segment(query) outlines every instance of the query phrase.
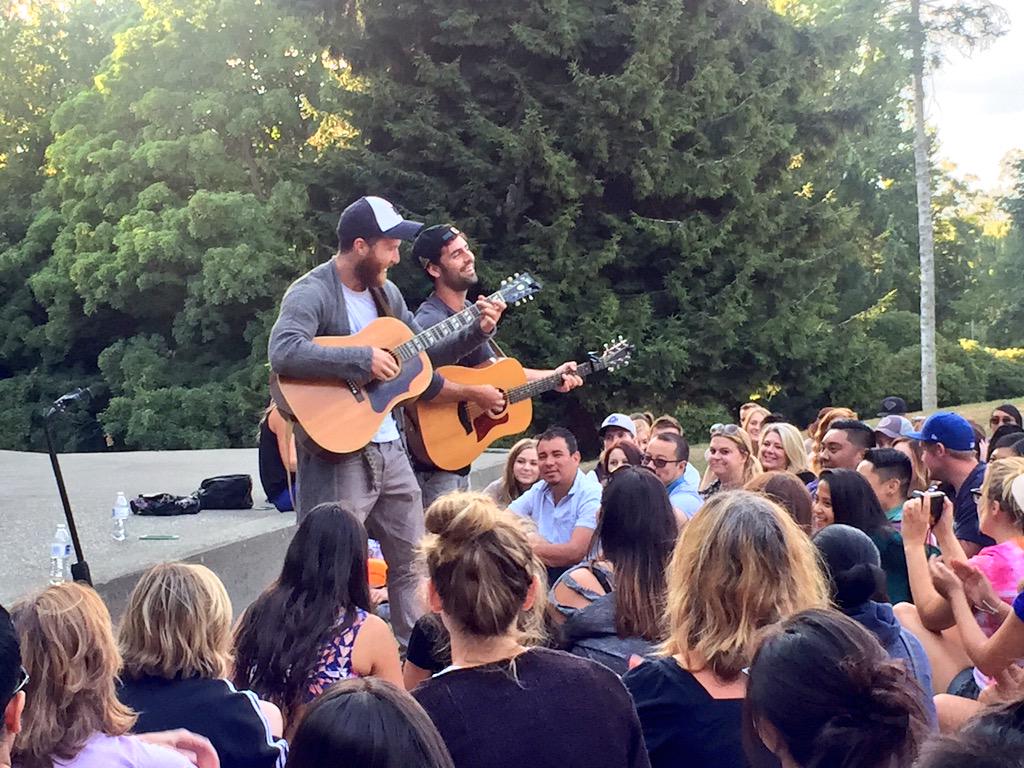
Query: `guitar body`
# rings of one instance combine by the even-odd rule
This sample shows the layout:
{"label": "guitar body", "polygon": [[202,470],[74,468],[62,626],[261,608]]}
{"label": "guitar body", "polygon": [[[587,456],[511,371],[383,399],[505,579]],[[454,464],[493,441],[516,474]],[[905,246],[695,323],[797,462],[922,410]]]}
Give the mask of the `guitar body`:
{"label": "guitar body", "polygon": [[[326,450],[336,453],[347,453],[359,450],[366,446],[379,429],[385,418],[396,405],[422,394],[431,381],[433,369],[426,352],[404,362],[398,375],[390,381],[372,381],[363,387],[335,381],[313,381],[279,377],[277,383],[280,396],[285,402],[277,404],[294,417],[313,441]],[[396,318],[382,317],[374,321],[357,333],[347,336],[318,336],[312,341],[326,347],[373,347],[393,349],[413,338],[413,331]]]}
{"label": "guitar body", "polygon": [[[507,406],[500,415],[482,414],[471,416],[469,407],[480,408],[466,403],[449,403],[417,402],[416,410],[422,444],[427,456],[433,464],[442,469],[455,471],[470,465],[485,449],[501,437],[518,434],[528,429],[532,419],[532,404],[529,398]],[[526,383],[526,376],[522,366],[514,359],[504,358],[490,365],[479,368],[444,366],[437,370],[447,380],[466,385],[491,385],[505,392]]]}

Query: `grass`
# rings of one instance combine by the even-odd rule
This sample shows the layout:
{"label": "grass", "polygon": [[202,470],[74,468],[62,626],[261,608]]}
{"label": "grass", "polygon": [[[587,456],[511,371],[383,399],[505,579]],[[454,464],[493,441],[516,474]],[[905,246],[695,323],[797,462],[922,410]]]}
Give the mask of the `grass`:
{"label": "grass", "polygon": [[[1020,397],[975,403],[962,404],[957,406],[946,407],[939,409],[945,411],[955,411],[968,419],[976,422],[987,429],[989,418],[993,409],[999,405],[1009,402],[1014,404],[1021,409],[1021,401],[1024,400],[1024,394]],[[709,444],[706,442],[690,444],[691,463],[703,474],[706,468],[704,456]],[[878,416],[864,419],[873,426],[879,421]],[[908,415],[910,417],[925,415],[923,411],[917,411]]]}

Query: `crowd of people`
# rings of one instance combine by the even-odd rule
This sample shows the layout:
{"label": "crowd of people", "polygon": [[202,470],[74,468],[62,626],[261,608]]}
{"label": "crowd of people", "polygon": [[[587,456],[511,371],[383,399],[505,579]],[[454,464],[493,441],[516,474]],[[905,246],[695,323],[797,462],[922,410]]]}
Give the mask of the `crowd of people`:
{"label": "crowd of people", "polygon": [[[315,442],[283,396],[268,408],[260,428],[260,475],[274,507],[295,510],[298,525],[276,578],[237,618],[221,579],[200,564],[160,563],[140,577],[116,626],[98,593],[78,583],[55,584],[0,613],[0,768],[165,768],[371,766],[375,768],[675,768],[680,766],[889,768],[1019,764],[1024,735],[1024,437],[1020,412],[1010,403],[995,409],[987,428],[945,411],[914,423],[899,397],[885,398],[875,427],[847,407],[824,407],[806,428],[756,402],[743,405],[735,422],[710,426],[703,475],[692,462],[690,440],[677,418],[613,412],[599,425],[602,453],[593,470],[583,466],[576,435],[556,425],[513,445],[500,478],[479,491],[469,491],[469,467],[447,471],[411,450],[412,408],[393,408],[407,371],[391,349],[338,342],[387,318],[420,335],[432,365],[487,366],[504,356],[494,337],[505,306],[489,297],[466,298],[477,281],[470,240],[453,224],[424,225],[404,219],[389,201],[368,195],[347,206],[337,222],[338,252],[290,286],[267,345],[273,381],[330,382],[374,405],[376,434],[359,450],[336,454]],[[499,417],[507,410],[506,393],[492,384],[462,384],[434,369],[418,399]],[[401,240],[414,240],[412,254],[434,290],[413,314],[386,271],[398,262]],[[549,370],[522,368],[526,379],[566,392],[584,384],[574,361]]]}
{"label": "crowd of people", "polygon": [[557,426],[514,444],[501,476],[481,491],[448,490],[427,507],[419,553],[423,608],[402,648],[369,584],[367,532],[343,500],[314,507],[299,524],[276,580],[234,622],[231,601],[218,576],[200,564],[166,563],[152,567],[136,583],[117,627],[97,593],[79,583],[56,584],[0,613],[0,767],[314,766],[340,764],[474,768],[500,766],[944,766],[1008,754],[1019,764],[1024,735],[1024,434],[1017,409],[1007,403],[993,412],[990,432],[954,413],[936,413],[914,426],[902,413],[888,414],[873,428],[848,409],[825,409],[806,431],[759,406],[744,409],[738,423],[711,427],[704,477],[691,465],[689,444],[678,420],[612,413],[600,428],[604,448],[594,470],[584,469],[574,434]]}

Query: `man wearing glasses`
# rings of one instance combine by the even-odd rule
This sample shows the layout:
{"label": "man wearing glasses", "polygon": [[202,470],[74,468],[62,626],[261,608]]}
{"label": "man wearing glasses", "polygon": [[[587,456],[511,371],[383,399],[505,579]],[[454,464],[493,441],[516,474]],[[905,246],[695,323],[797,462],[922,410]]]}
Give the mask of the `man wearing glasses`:
{"label": "man wearing glasses", "polygon": [[[450,223],[424,228],[415,239],[412,252],[413,259],[417,261],[434,284],[434,292],[420,305],[415,314],[415,320],[424,329],[440,323],[468,306],[467,293],[478,281],[475,265],[475,256],[464,234]],[[444,471],[414,456],[413,461],[415,472],[422,491],[424,508],[428,507],[435,499],[451,491],[468,489],[469,466],[454,472]],[[567,362],[552,371],[524,368],[528,381],[535,381],[558,373],[562,374],[563,382],[557,391],[566,392],[583,384],[582,378],[575,374],[576,362]],[[488,340],[459,359],[456,364],[467,367],[481,367],[504,355],[494,342]]]}
{"label": "man wearing glasses", "polygon": [[685,478],[688,465],[689,446],[685,438],[672,432],[662,432],[651,439],[642,458],[642,464],[653,471],[665,486],[672,506],[684,514],[687,519],[691,518],[703,502],[697,491]]}

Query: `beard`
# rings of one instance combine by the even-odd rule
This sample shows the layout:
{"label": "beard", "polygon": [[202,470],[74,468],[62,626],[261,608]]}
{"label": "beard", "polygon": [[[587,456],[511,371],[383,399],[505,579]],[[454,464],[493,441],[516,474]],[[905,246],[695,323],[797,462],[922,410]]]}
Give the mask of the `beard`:
{"label": "beard", "polygon": [[355,264],[353,269],[358,281],[368,288],[374,287],[379,288],[385,284],[387,276],[387,267],[382,265],[376,260],[369,256]]}
{"label": "beard", "polygon": [[471,276],[452,271],[448,271],[442,276],[442,280],[447,287],[452,290],[458,292],[466,291],[478,284],[479,279],[475,272]]}

